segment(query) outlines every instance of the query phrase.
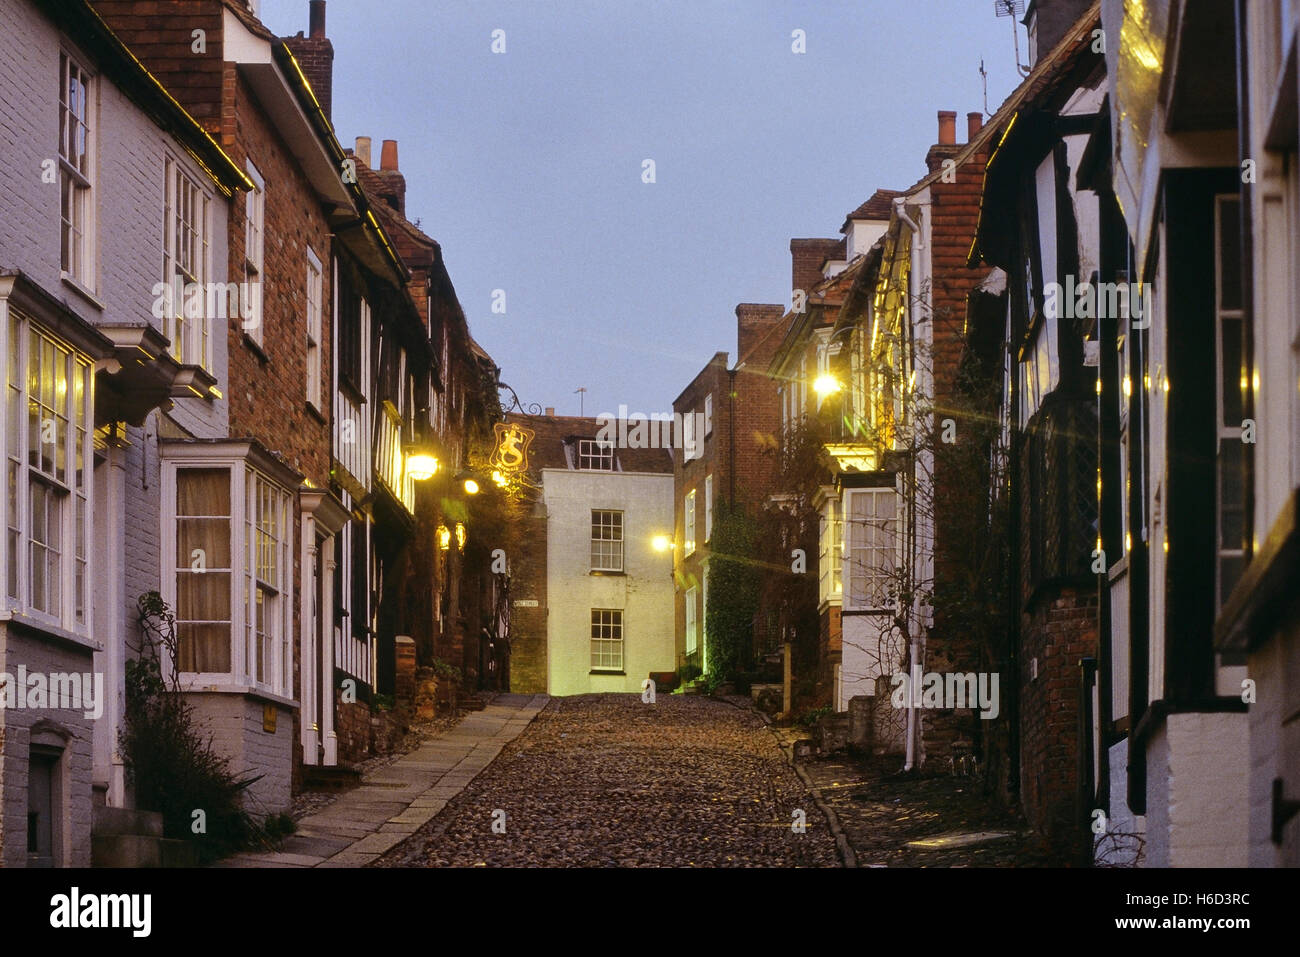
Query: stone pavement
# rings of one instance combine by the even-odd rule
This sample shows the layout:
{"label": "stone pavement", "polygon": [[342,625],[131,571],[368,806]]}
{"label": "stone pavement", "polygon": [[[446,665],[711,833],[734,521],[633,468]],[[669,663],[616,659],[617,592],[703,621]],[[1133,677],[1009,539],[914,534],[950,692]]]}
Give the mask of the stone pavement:
{"label": "stone pavement", "polygon": [[450,732],[425,740],[420,747],[376,771],[357,788],[344,793],[328,807],[298,820],[298,830],[284,841],[278,852],[241,853],[224,859],[216,867],[361,867],[385,853],[432,819],[483,770],[527,727],[549,700],[545,695],[497,694],[483,711],[471,712]]}

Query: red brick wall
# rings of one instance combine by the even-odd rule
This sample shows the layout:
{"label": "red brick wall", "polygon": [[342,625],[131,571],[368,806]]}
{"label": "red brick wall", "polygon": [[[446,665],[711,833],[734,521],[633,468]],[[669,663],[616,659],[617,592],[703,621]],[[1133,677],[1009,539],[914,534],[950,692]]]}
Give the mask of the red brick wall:
{"label": "red brick wall", "polygon": [[[1095,589],[1067,588],[1046,591],[1022,617],[1020,693],[1021,762],[1020,785],[1022,807],[1028,822],[1063,850],[1071,849],[1071,831],[1076,829],[1077,756],[1081,745],[1078,734],[1080,658],[1096,654],[1098,609]],[[1037,679],[1031,679],[1032,660],[1037,659]]]}
{"label": "red brick wall", "polygon": [[[547,534],[545,517],[534,513],[527,507],[522,523],[525,529],[518,539],[517,554],[510,556],[511,580],[511,630],[510,691],[520,693],[545,693],[547,689]],[[537,601],[537,607],[522,607],[514,603],[520,600]]]}
{"label": "red brick wall", "polygon": [[792,290],[801,289],[806,293],[823,278],[821,264],[827,259],[839,256],[843,240],[824,238],[791,239],[790,246],[792,261]]}

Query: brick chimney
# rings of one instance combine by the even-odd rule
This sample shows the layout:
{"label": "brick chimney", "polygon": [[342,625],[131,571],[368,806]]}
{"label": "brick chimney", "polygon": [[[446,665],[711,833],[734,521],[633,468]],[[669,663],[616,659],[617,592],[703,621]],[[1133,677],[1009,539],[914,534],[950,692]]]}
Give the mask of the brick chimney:
{"label": "brick chimney", "polygon": [[973,141],[982,128],[983,122],[983,114],[978,111],[967,113],[967,123],[968,129],[967,138],[967,142]]}
{"label": "brick chimney", "polygon": [[795,238],[790,241],[790,250],[792,257],[792,290],[802,290],[807,293],[824,278],[822,272],[822,264],[826,259],[836,257],[841,251],[842,239],[810,238]]}
{"label": "brick chimney", "polygon": [[[779,324],[785,313],[785,306],[778,304],[740,303],[735,310],[737,321],[737,363],[744,362],[766,366],[781,340],[779,335],[767,335],[775,325]],[[753,354],[754,347],[762,342],[760,353]]]}
{"label": "brick chimney", "polygon": [[960,148],[956,142],[955,124],[957,112],[941,110],[938,113],[938,140],[928,151],[926,157],[927,170],[932,173],[941,167],[944,159],[954,157]]}
{"label": "brick chimney", "polygon": [[306,37],[300,32],[296,36],[285,38],[285,43],[298,61],[326,117],[332,120],[332,73],[334,53],[333,46],[326,34],[326,0],[310,0],[309,23],[309,33]]}
{"label": "brick chimney", "polygon": [[371,148],[371,138],[367,136],[359,136],[355,138],[354,154],[359,162],[358,163],[368,169],[372,169]]}
{"label": "brick chimney", "polygon": [[381,184],[380,195],[388,205],[404,216],[405,191],[406,187],[404,176],[399,172],[398,157],[398,145],[396,140],[387,139],[382,141],[380,164],[377,174]]}

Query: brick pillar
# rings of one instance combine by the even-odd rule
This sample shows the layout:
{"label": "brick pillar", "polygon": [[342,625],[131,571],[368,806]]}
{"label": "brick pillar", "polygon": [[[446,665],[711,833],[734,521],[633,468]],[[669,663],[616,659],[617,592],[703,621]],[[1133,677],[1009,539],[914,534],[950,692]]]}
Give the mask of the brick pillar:
{"label": "brick pillar", "polygon": [[408,636],[396,636],[395,641],[396,660],[395,693],[397,704],[410,707],[414,703],[415,691],[416,651],[414,640]]}

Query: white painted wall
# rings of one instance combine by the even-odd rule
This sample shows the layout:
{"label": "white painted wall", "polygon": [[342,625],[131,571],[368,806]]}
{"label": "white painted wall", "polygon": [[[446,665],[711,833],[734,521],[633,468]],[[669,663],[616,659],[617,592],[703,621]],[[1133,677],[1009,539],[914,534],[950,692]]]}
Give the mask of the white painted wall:
{"label": "white painted wall", "polygon": [[[641,683],[651,671],[675,671],[674,604],[671,552],[655,553],[651,543],[655,534],[670,534],[673,527],[673,477],[671,473],[608,473],[545,469],[542,478],[547,515],[548,692],[556,696],[597,692],[641,692]],[[625,675],[590,674],[590,612],[592,608],[623,608]],[[611,509],[624,511],[624,576],[590,574],[590,510]]]}

